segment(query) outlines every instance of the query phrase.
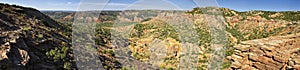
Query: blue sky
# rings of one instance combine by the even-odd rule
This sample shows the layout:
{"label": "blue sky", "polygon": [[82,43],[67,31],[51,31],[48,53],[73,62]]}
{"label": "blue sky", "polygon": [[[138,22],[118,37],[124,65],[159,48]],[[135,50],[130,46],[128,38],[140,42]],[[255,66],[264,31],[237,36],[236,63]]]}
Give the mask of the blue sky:
{"label": "blue sky", "polygon": [[114,10],[135,9],[175,9],[186,10],[191,9],[198,6],[215,6],[228,8],[240,11],[259,10],[283,11],[300,11],[300,0],[0,0],[1,3],[4,3],[15,4],[23,6],[36,8],[40,10],[70,10],[68,11],[74,10],[72,11],[79,10],[99,10],[103,9],[108,10]]}

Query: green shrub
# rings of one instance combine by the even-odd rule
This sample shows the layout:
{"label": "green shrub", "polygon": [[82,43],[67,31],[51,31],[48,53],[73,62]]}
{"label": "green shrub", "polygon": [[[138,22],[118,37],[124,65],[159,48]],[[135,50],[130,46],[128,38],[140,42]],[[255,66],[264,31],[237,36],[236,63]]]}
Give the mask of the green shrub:
{"label": "green shrub", "polygon": [[53,62],[61,61],[65,61],[65,59],[67,55],[67,53],[69,49],[69,48],[65,46],[61,48],[56,48],[52,50],[51,49],[48,53],[47,51],[46,54],[48,57],[49,58],[53,59],[55,61]]}
{"label": "green shrub", "polygon": [[65,62],[64,64],[64,68],[68,70],[72,69],[71,68],[71,63],[69,62]]}
{"label": "green shrub", "polygon": [[234,49],[227,49],[225,54],[226,56],[230,56],[230,55],[234,54]]}
{"label": "green shrub", "polygon": [[106,54],[108,54],[114,56],[116,54],[112,51],[114,50],[101,50],[101,53]]}
{"label": "green shrub", "polygon": [[204,63],[208,62],[208,60],[199,60],[198,62]]}
{"label": "green shrub", "polygon": [[222,68],[220,69],[225,69],[230,67],[231,66],[231,62],[223,62],[222,64]]}
{"label": "green shrub", "polygon": [[36,36],[40,39],[43,38],[43,34],[38,34],[38,36]]}
{"label": "green shrub", "polygon": [[167,68],[167,70],[175,70],[177,69],[171,68]]}
{"label": "green shrub", "polygon": [[47,52],[46,51],[46,56],[56,63],[56,62],[61,63],[62,61],[63,65],[63,68],[67,70],[70,70],[71,68],[71,61],[66,59],[66,58],[68,54],[69,48],[65,46],[61,47],[57,47],[54,49]]}
{"label": "green shrub", "polygon": [[23,30],[28,31],[32,30],[32,29],[29,25],[28,27],[24,27]]}

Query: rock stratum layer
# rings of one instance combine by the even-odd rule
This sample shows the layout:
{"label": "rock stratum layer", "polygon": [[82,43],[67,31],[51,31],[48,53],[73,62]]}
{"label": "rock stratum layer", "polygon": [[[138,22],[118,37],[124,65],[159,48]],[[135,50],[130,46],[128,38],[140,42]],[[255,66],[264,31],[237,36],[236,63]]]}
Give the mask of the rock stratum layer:
{"label": "rock stratum layer", "polygon": [[296,35],[292,34],[294,35],[282,36],[278,36],[260,39],[245,41],[244,41],[233,47],[236,49],[234,54],[233,55],[226,57],[232,61],[231,69],[254,70],[300,70],[300,35]]}

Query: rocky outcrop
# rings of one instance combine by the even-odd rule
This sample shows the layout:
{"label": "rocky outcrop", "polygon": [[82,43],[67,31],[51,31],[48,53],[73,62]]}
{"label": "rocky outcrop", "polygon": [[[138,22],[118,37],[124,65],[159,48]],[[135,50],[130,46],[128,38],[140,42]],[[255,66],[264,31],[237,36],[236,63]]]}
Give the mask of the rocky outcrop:
{"label": "rocky outcrop", "polygon": [[233,47],[236,49],[234,54],[230,56],[229,56],[226,58],[232,61],[231,69],[253,70],[280,70],[278,69],[287,70],[300,70],[299,65],[300,67],[299,59],[300,61],[300,35],[290,35],[286,36],[279,36],[266,38],[253,40],[241,42],[242,43],[235,46]]}
{"label": "rocky outcrop", "polygon": [[[66,29],[55,21],[54,21],[47,16],[41,13],[37,10],[30,8],[26,8],[18,6],[5,4],[0,4],[0,60],[0,70],[27,70],[45,69],[50,70],[61,69],[65,68],[64,63],[71,60],[72,58],[68,55],[67,54],[65,58],[60,59],[56,62],[54,62],[54,57],[53,59],[50,55],[46,55],[46,53],[53,49],[58,48],[59,49],[63,47],[68,47],[72,45],[68,44],[71,42],[69,38],[65,35]],[[68,54],[70,53],[72,52],[68,52]]]}

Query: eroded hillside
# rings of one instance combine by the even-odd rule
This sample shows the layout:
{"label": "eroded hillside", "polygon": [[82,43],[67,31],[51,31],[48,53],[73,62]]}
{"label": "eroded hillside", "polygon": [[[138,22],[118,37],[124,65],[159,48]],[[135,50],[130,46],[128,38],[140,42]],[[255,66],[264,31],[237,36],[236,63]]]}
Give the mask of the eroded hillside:
{"label": "eroded hillside", "polygon": [[[196,8],[185,13],[181,11],[176,12],[168,11],[143,11],[145,10],[137,11],[107,12],[99,18],[94,18],[98,16],[84,17],[79,17],[88,19],[88,21],[93,21],[97,24],[96,29],[96,42],[102,63],[105,69],[136,69],[134,68],[143,69],[178,69],[193,66],[192,68],[200,70],[207,69],[209,64],[214,60],[210,60],[213,51],[212,46],[213,38],[211,34],[211,22],[218,22],[218,20],[212,20],[217,17],[222,17],[225,19],[220,23],[224,23],[226,29],[224,32],[226,39],[226,43],[223,47],[226,49],[222,55],[228,58],[220,61],[224,61],[218,66],[222,69],[279,69],[297,69],[298,61],[297,63],[298,57],[297,57],[299,50],[297,50],[298,36],[294,34],[299,33],[299,12],[288,11],[284,12],[257,11],[239,12],[224,8],[206,7],[208,8]],[[282,52],[280,51],[294,49],[294,52]],[[191,56],[183,55],[193,51],[194,51]],[[73,16],[64,16],[71,20]],[[100,23],[95,21],[101,19]],[[179,29],[187,29],[182,31]],[[284,56],[289,53],[291,55]],[[286,45],[290,44],[290,46]]]}
{"label": "eroded hillside", "polygon": [[0,70],[21,70],[26,69],[30,70],[43,69],[55,70],[58,69],[75,69],[74,64],[71,60],[73,59],[71,53],[70,48],[71,44],[70,35],[68,27],[65,27],[35,9],[22,7],[20,6],[4,4],[0,4],[0,47],[1,45],[0,52]]}

